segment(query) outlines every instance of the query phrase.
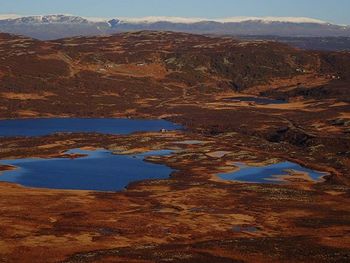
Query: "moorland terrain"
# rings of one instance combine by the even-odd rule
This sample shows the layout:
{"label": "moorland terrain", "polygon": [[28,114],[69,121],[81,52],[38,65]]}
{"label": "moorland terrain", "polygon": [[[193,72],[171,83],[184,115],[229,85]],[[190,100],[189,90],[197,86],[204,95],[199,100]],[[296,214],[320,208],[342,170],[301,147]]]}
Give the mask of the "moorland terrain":
{"label": "moorland terrain", "polygon": [[[350,259],[350,86],[350,52],[307,51],[276,42],[264,40],[236,40],[230,37],[215,37],[169,32],[142,31],[108,36],[80,37],[43,41],[7,34],[0,34],[0,118],[7,119],[50,117],[94,117],[164,119],[183,125],[183,131],[136,133],[131,135],[71,134],[60,133],[41,137],[22,137],[0,138],[0,159],[13,159],[27,157],[65,157],[64,152],[73,148],[103,148],[113,151],[134,153],[165,148],[175,150],[170,156],[150,157],[148,161],[165,164],[175,170],[169,179],[136,182],[120,193],[37,189],[0,182],[0,262],[345,262]],[[286,178],[287,184],[251,184],[220,180],[216,175],[221,172],[235,170],[233,163],[240,162],[257,165],[288,160],[329,174],[317,183],[301,173]],[[244,96],[255,97],[267,97],[284,101],[280,104],[263,104],[233,99]],[[193,140],[200,142],[196,144],[178,143]],[[3,164],[2,170],[13,169]]]}

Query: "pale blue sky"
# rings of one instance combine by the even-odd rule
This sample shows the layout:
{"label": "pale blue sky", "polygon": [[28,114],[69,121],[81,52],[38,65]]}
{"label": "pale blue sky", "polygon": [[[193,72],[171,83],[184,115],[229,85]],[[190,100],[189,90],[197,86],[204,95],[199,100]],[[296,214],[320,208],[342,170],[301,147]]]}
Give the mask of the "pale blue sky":
{"label": "pale blue sky", "polygon": [[0,0],[0,14],[4,14],[13,13],[22,15],[63,13],[83,16],[106,17],[131,17],[154,16],[171,16],[194,17],[217,18],[236,16],[298,16],[311,17],[341,24],[350,24],[350,0]]}

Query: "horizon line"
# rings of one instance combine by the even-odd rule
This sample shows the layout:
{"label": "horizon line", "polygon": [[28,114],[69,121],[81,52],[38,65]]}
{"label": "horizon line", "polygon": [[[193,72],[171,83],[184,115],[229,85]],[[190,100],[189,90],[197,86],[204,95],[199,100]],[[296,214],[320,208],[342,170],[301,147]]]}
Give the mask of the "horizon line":
{"label": "horizon line", "polygon": [[33,16],[35,17],[55,15],[60,15],[81,17],[93,22],[102,22],[107,21],[113,19],[126,20],[130,20],[127,22],[132,22],[136,23],[145,22],[167,21],[172,22],[171,20],[179,20],[174,22],[185,23],[208,22],[212,21],[215,22],[225,23],[234,22],[240,22],[252,20],[270,21],[272,22],[277,21],[284,22],[307,23],[320,23],[337,25],[342,26],[350,26],[346,24],[339,24],[317,18],[300,16],[239,16],[225,17],[213,18],[201,17],[179,16],[136,16],[132,17],[114,16],[112,17],[108,16],[104,17],[96,16],[84,16],[67,13],[36,14],[27,14],[5,13],[0,13],[0,20],[13,19],[24,17],[29,17]]}

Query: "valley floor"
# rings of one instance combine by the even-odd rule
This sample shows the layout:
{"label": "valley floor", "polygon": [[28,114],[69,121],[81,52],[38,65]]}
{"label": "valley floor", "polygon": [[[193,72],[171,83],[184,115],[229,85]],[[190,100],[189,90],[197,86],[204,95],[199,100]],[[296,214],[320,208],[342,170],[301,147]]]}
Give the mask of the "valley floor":
{"label": "valley floor", "polygon": [[[113,152],[129,154],[162,149],[175,150],[170,156],[148,157],[147,161],[164,164],[175,170],[169,179],[136,182],[129,185],[124,192],[71,191],[27,188],[12,184],[0,182],[0,262],[180,262],[184,263],[243,262],[261,263],[274,262],[350,262],[350,103],[349,99],[350,67],[350,54],[345,52],[330,53],[299,50],[276,42],[260,41],[240,41],[229,38],[217,38],[169,32],[134,32],[111,36],[74,38],[54,41],[40,41],[0,33],[0,118],[7,119],[50,117],[91,117],[165,119],[184,126],[184,130],[166,132],[136,133],[130,135],[70,134],[57,134],[41,137],[24,137],[0,138],[0,160],[34,157],[76,157],[63,154],[70,149],[107,149]],[[271,164],[287,160],[328,174],[323,182],[314,182],[303,176],[289,176],[287,184],[255,184],[220,180],[217,174],[238,169],[232,164],[240,162],[256,165]],[[280,104],[262,104],[231,99],[245,96],[258,96],[287,101]],[[13,167],[1,165],[0,170],[7,170]],[[194,140],[201,143],[180,143]]]}
{"label": "valley floor", "polygon": [[[249,128],[256,130],[260,121],[268,123],[263,111],[277,111],[276,106],[260,106],[249,103],[229,103],[218,100],[197,111],[191,108],[191,117],[196,116],[196,125],[210,126],[210,120],[219,123],[210,130],[200,132],[200,128],[190,126],[184,131],[145,133],[121,136],[86,134],[60,134],[41,137],[15,138],[0,138],[1,150],[0,159],[31,157],[55,157],[62,156],[65,151],[74,148],[92,149],[102,148],[127,154],[160,149],[171,149],[175,152],[170,156],[149,158],[148,161],[166,164],[175,170],[170,179],[146,181],[131,184],[127,190],[118,193],[104,192],[33,189],[5,183],[0,184],[0,209],[1,261],[6,262],[236,262],[346,262],[350,256],[350,213],[348,163],[338,155],[336,160],[323,158],[331,155],[332,147],[328,147],[329,154],[316,152],[318,148],[324,151],[324,147],[312,147],[305,145],[294,145],[287,141],[273,142],[249,133]],[[216,175],[220,172],[234,170],[233,162],[244,162],[257,165],[279,162],[283,160],[289,160],[330,174],[323,183],[316,183],[301,177],[290,177],[287,185],[269,185],[240,183],[220,180]],[[223,132],[227,114],[233,114],[232,109],[246,120],[252,114],[251,126],[245,126],[246,132]],[[297,107],[301,110],[308,110],[303,103],[291,103],[282,107],[278,112],[289,112],[290,108]],[[187,114],[170,118],[186,124]],[[241,119],[230,116],[231,125],[239,125]],[[287,119],[283,116],[275,118],[288,125]],[[188,145],[187,141],[200,142]],[[312,140],[323,140],[317,137]],[[222,120],[216,116],[223,116]]]}

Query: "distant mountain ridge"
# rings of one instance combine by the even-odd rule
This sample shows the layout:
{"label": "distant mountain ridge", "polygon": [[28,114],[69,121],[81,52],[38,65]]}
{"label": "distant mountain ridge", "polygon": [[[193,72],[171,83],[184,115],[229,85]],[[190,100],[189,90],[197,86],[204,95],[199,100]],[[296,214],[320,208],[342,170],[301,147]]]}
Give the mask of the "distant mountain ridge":
{"label": "distant mountain ridge", "polygon": [[237,17],[217,19],[166,17],[124,18],[113,18],[109,19],[101,18],[87,18],[69,15],[53,15],[16,17],[16,15],[0,15],[0,32],[10,33],[24,35],[39,39],[46,40],[77,36],[85,36],[111,34],[119,32],[149,30],[171,31],[180,32],[204,34],[239,35],[248,35],[292,36],[337,37],[339,36],[350,37],[350,26],[335,25],[321,20],[311,18],[299,17]]}
{"label": "distant mountain ridge", "polygon": [[120,18],[121,23],[147,24],[162,22],[176,23],[191,24],[204,22],[229,23],[238,23],[250,21],[254,21],[268,23],[277,22],[300,23],[310,23],[327,24],[328,22],[316,19],[304,17],[233,17],[216,19],[200,18],[195,18],[173,17],[152,17],[135,18]]}
{"label": "distant mountain ridge", "polygon": [[67,24],[73,23],[77,24],[84,23],[88,23],[90,22],[86,19],[78,16],[56,15],[48,15],[44,16],[33,16],[14,18],[0,20],[0,22],[2,22],[12,24],[39,24],[52,23],[50,24],[56,23],[60,24],[61,23],[69,23]]}

